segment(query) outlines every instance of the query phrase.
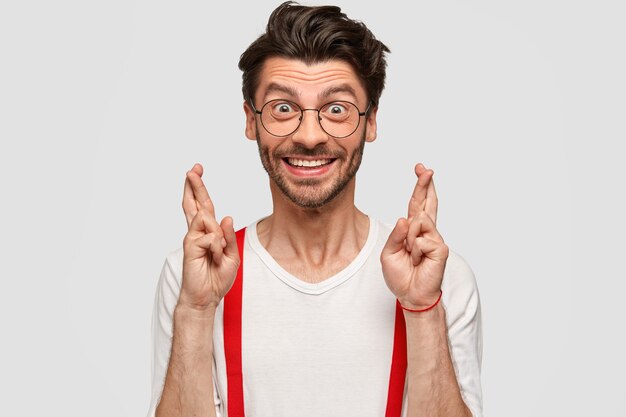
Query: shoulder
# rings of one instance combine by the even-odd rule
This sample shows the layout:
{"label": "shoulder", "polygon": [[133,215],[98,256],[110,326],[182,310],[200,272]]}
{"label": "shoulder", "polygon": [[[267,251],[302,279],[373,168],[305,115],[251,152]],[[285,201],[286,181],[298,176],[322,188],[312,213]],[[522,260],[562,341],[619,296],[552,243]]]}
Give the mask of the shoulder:
{"label": "shoulder", "polygon": [[449,287],[462,287],[467,289],[476,287],[476,279],[474,275],[474,272],[465,259],[451,248],[448,256],[448,260],[446,263],[446,269],[443,276]]}
{"label": "shoulder", "polygon": [[382,248],[385,244],[389,236],[395,225],[384,222],[377,219],[372,219],[372,223],[376,229],[378,235],[377,238],[377,244]]}
{"label": "shoulder", "polygon": [[479,293],[474,273],[465,259],[455,252],[450,250],[442,283],[442,302],[446,311],[446,321],[448,326],[450,338],[456,338],[458,334],[467,333],[472,340],[476,339],[478,344],[480,344],[481,309]]}
{"label": "shoulder", "polygon": [[173,250],[167,254],[165,262],[171,266],[173,268],[177,270],[182,268],[183,258],[184,254],[182,246],[178,248]]}
{"label": "shoulder", "polygon": [[167,254],[166,258],[166,262],[171,263],[169,264],[175,265],[182,266],[183,257],[184,253],[183,251],[183,247],[182,246],[178,248],[173,250]]}
{"label": "shoulder", "polygon": [[171,292],[177,294],[180,290],[182,279],[183,250],[182,246],[168,253],[165,259],[160,278],[159,286],[163,289],[167,289]]}
{"label": "shoulder", "polygon": [[395,225],[388,223],[382,221],[377,219],[373,219],[374,220],[372,221],[378,225],[379,233],[382,235],[388,236],[391,232]]}
{"label": "shoulder", "polygon": [[448,258],[446,264],[444,275],[443,285],[449,290],[465,292],[472,292],[476,290],[477,286],[474,273],[466,260],[459,254],[451,249],[450,249]]}

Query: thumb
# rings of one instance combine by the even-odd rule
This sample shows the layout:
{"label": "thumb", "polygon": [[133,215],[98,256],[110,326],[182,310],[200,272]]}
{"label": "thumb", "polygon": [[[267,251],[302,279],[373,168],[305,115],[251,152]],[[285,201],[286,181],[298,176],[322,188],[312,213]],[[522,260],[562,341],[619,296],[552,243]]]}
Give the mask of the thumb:
{"label": "thumb", "polygon": [[224,254],[228,257],[232,259],[238,259],[239,255],[236,238],[236,234],[234,230],[233,219],[228,216],[223,218],[220,225],[224,234],[224,238],[226,242],[226,246],[224,248]]}
{"label": "thumb", "polygon": [[382,257],[388,256],[396,253],[404,249],[405,251],[405,240],[407,236],[409,228],[409,221],[405,218],[399,218],[394,228],[391,232],[385,245],[382,251],[381,256]]}

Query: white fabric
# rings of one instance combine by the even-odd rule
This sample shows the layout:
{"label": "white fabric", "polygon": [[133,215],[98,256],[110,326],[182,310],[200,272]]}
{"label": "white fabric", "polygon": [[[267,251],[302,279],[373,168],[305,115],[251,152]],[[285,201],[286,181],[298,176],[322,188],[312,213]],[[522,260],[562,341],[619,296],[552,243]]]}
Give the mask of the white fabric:
{"label": "white fabric", "polygon": [[[335,416],[383,417],[385,413],[392,353],[395,316],[395,298],[386,286],[382,273],[379,257],[392,227],[371,219],[369,234],[363,249],[349,266],[335,275],[317,284],[307,283],[290,274],[277,263],[259,242],[255,222],[245,230],[242,317],[242,356],[245,414],[249,417],[304,417]],[[482,399],[480,377],[482,339],[479,297],[473,273],[461,257],[450,250],[442,285],[443,298],[453,363],[464,400],[475,417],[482,417]],[[179,294],[182,275],[182,248],[168,254],[157,288],[153,317],[153,360],[152,399],[148,416],[152,417],[161,395],[170,353],[172,332],[172,316]],[[214,393],[218,417],[227,417],[227,383],[223,339],[223,304],[219,304],[214,327]],[[403,416],[407,415],[405,390]]]}

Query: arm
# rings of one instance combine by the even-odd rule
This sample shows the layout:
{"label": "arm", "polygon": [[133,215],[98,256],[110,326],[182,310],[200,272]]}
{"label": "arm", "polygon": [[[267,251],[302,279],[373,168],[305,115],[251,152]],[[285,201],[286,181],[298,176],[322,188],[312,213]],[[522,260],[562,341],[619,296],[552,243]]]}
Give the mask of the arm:
{"label": "arm", "polygon": [[[152,345],[152,379],[151,402],[147,417],[155,417],[156,408],[162,395],[164,384],[172,350],[173,324],[176,306],[178,302],[181,287],[182,273],[182,251],[180,249],[169,254],[162,268],[155,295],[152,319],[152,329],[151,333]],[[221,400],[215,388],[213,392],[215,403],[215,409],[216,417],[222,417],[221,406]],[[215,369],[213,375],[215,380]]]}
{"label": "arm", "polygon": [[[464,271],[458,267],[464,264],[459,257],[452,266],[455,270],[451,277],[455,290],[448,293],[445,287],[446,295],[455,294],[450,303],[452,317],[448,317],[442,301],[426,312],[404,311],[407,339],[408,416],[472,417],[472,413],[464,401],[457,376],[460,370],[466,384],[480,391],[479,375],[480,357],[478,302],[473,276],[468,268]],[[418,164],[415,171],[419,179],[409,204],[408,216],[398,220],[381,254],[383,272],[387,285],[403,306],[415,310],[421,310],[434,304],[441,291],[449,250],[435,226],[437,210],[437,200],[432,181],[433,172]],[[470,394],[476,406],[480,409],[480,392]],[[455,353],[464,369],[454,369],[460,363],[454,360]],[[468,303],[473,302],[474,312]]]}
{"label": "arm", "polygon": [[452,363],[448,342],[445,312],[441,301],[436,307],[428,311],[421,313],[404,312],[407,337],[407,352],[408,366],[407,370],[408,386],[408,417],[420,416],[473,417],[463,400]]}
{"label": "arm", "polygon": [[213,356],[213,350],[212,341],[215,310],[200,311],[184,306],[178,305],[174,312],[174,322],[171,354],[161,400],[156,411],[156,417],[167,416],[203,416],[216,417],[215,406],[212,396],[207,394],[213,392],[212,372]]}
{"label": "arm", "polygon": [[[239,257],[232,219],[227,217],[218,224],[215,218],[213,205],[201,179],[202,167],[197,165],[187,173],[183,202],[183,207],[189,228],[183,243],[182,281],[173,313],[166,308],[172,327],[156,322],[154,328],[162,333],[172,328],[171,349],[161,397],[155,412],[156,417],[193,416],[217,416],[216,405],[213,400],[213,326],[217,306],[233,284],[239,264]],[[161,282],[160,287],[168,287]],[[155,310],[156,318],[160,310]]]}

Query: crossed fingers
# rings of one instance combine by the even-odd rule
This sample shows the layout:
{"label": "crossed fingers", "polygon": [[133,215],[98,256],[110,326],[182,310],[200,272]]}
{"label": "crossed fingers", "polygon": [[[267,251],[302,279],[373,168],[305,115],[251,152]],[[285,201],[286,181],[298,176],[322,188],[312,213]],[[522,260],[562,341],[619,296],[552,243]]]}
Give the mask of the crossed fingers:
{"label": "crossed fingers", "polygon": [[[206,209],[200,209],[194,217],[189,227],[189,230],[185,237],[185,241],[203,249],[210,251],[215,261],[219,263],[223,254],[223,250],[226,245],[226,241],[224,235],[221,225],[216,221],[214,217],[210,215]],[[225,223],[225,219],[222,223]]]}
{"label": "crossed fingers", "polygon": [[191,171],[187,172],[185,181],[182,205],[186,219],[188,228],[190,227],[193,220],[200,209],[205,209],[208,213],[215,221],[215,213],[212,201],[201,177],[203,173],[203,167],[199,164],[195,164]]}
{"label": "crossed fingers", "polygon": [[432,252],[434,253],[440,245],[445,242],[436,228],[435,224],[431,217],[424,211],[419,213],[410,221],[406,238],[406,250],[411,253],[411,257],[414,265],[418,265],[421,261],[423,255]]}
{"label": "crossed fingers", "polygon": [[215,261],[219,263],[223,254],[223,250],[227,244],[224,234],[224,230],[223,226],[229,225],[228,230],[232,228],[232,220],[228,218],[223,219],[221,224],[217,222],[212,201],[201,177],[203,173],[203,167],[199,164],[195,164],[192,170],[188,171],[186,175],[182,204],[188,227],[188,231],[185,238],[189,243],[193,242],[197,247],[209,250],[212,254]]}
{"label": "crossed fingers", "polygon": [[414,265],[419,264],[423,256],[428,252],[434,253],[439,245],[445,242],[436,227],[438,202],[433,179],[434,171],[426,168],[423,164],[419,163],[415,167],[415,173],[418,177],[418,181],[415,187],[408,206],[408,230],[405,242],[406,250],[411,253],[411,257]]}
{"label": "crossed fingers", "polygon": [[432,178],[434,174],[433,169],[427,169],[422,163],[418,163],[415,167],[415,173],[418,177],[418,181],[414,189],[408,205],[408,215],[407,217],[409,221],[418,214],[423,211],[430,216],[434,224],[436,224],[437,217],[438,201],[434,185]]}

